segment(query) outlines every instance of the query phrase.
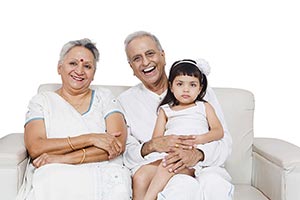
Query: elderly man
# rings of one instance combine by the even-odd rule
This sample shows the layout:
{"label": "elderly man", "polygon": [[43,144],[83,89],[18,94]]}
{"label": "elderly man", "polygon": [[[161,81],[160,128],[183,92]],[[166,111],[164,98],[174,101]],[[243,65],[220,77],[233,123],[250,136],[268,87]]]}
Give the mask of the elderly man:
{"label": "elderly man", "polygon": [[212,89],[209,86],[205,98],[214,108],[222,124],[224,131],[224,136],[221,140],[197,146],[197,148],[188,149],[174,148],[179,144],[185,144],[178,136],[170,135],[151,139],[157,116],[157,108],[160,102],[166,94],[168,86],[168,81],[165,69],[165,53],[157,37],[148,32],[141,31],[130,34],[125,41],[125,49],[128,62],[134,73],[141,83],[131,88],[120,95],[118,99],[123,108],[129,130],[129,134],[124,159],[125,165],[130,168],[133,174],[133,189],[135,189],[135,172],[137,172],[140,166],[150,163],[151,161],[147,159],[147,155],[153,152],[165,152],[168,154],[164,160],[166,167],[170,167],[171,172],[178,171],[186,167],[201,168],[201,173],[196,174],[196,178],[182,174],[176,174],[168,183],[162,192],[159,193],[157,199],[180,200],[186,199],[191,200],[219,200],[232,199],[233,193],[233,186],[230,182],[230,177],[223,166],[231,151],[232,140],[227,128],[225,122],[220,106]]}

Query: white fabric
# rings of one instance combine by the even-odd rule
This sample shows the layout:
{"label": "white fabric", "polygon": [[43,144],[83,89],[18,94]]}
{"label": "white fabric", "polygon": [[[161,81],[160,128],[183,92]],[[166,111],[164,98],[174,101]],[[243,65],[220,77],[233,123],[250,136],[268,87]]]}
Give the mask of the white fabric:
{"label": "white fabric", "polygon": [[[121,94],[118,99],[123,109],[129,130],[129,132],[126,149],[124,156],[124,162],[126,166],[135,171],[140,165],[147,163],[147,160],[142,157],[140,153],[141,147],[143,143],[151,139],[157,116],[156,111],[159,104],[166,94],[166,91],[160,96],[145,88],[143,84],[138,84]],[[198,163],[199,166],[222,166],[231,152],[232,140],[226,124],[224,118],[221,108],[215,95],[212,89],[208,86],[205,98],[214,108],[217,115],[222,124],[224,131],[224,136],[221,140],[197,146],[204,152],[205,156],[204,161]]]}
{"label": "white fabric", "polygon": [[[160,109],[163,109],[167,119],[165,134],[163,135],[170,135],[174,134],[174,135],[178,134],[182,135],[201,134],[207,133],[209,130],[208,122],[206,116],[206,112],[204,102],[199,101],[195,101],[196,105],[185,109],[179,110],[172,110],[170,106],[167,104],[161,106]],[[161,159],[167,154],[163,153],[154,152],[144,157],[148,160],[152,162],[159,159]]]}
{"label": "white fabric", "polygon": [[205,107],[204,102],[198,101],[195,102],[196,105],[182,110],[177,110],[179,111],[172,110],[168,104],[161,106],[161,107],[164,111],[167,117],[167,119],[165,135],[178,134],[182,135],[201,134],[207,133],[209,130],[209,128],[206,116],[206,111]]}
{"label": "white fabric", "polygon": [[[140,83],[121,94],[118,99],[124,111],[125,117],[126,118],[129,130],[129,134],[127,142],[126,150],[124,154],[124,162],[127,167],[131,169],[133,174],[142,165],[149,163],[146,157],[144,159],[141,155],[141,148],[143,143],[151,139],[157,116],[156,113],[158,105],[166,94],[166,90],[161,96],[156,94],[147,89],[144,85]],[[232,140],[227,128],[220,106],[212,89],[208,86],[205,98],[214,108],[218,117],[222,124],[224,129],[224,136],[221,140],[197,146],[205,153],[205,160],[199,163],[194,167],[211,166],[223,166],[231,151]],[[169,182],[164,191],[162,192],[165,199],[181,200],[180,195],[181,193],[179,188],[182,183],[182,179],[176,177],[180,175],[175,175]],[[199,190],[200,186],[196,184],[196,187],[193,187],[189,183],[187,187],[192,187],[188,190],[193,190],[190,194],[194,194],[200,192],[200,196],[204,195],[203,190]],[[229,185],[226,197],[233,191],[231,187],[232,185],[217,173],[214,174]],[[199,200],[198,195],[193,195],[193,198]],[[174,189],[170,190],[167,190],[169,187]],[[210,200],[208,196],[205,200]]]}
{"label": "white fabric", "polygon": [[[111,161],[107,161],[77,165],[57,164],[49,164],[34,170],[27,175],[29,178],[27,184],[33,184],[26,199],[32,200],[83,199],[99,200],[110,199],[130,199],[131,191],[131,182],[129,170],[123,166],[121,156]],[[113,97],[110,91],[106,89],[100,88],[93,91],[89,108],[84,114],[80,114],[71,105],[55,92],[43,92],[33,97],[29,104],[29,110],[26,115],[26,123],[32,120],[39,119],[44,119],[46,130],[48,138],[64,138],[68,136],[73,136],[90,133],[105,133],[105,117],[114,112],[122,112],[117,102]],[[25,199],[26,194],[22,194],[21,199]]]}
{"label": "white fabric", "polygon": [[32,120],[39,119],[44,119],[46,129],[47,137],[50,138],[64,138],[67,136],[75,136],[86,133],[104,133],[106,129],[105,126],[105,117],[110,113],[117,112],[121,112],[120,108],[109,90],[100,88],[92,91],[92,97],[89,109],[85,113],[81,114],[70,104],[61,97],[61,96],[54,92],[43,92],[33,97],[28,106],[29,110],[26,114],[26,123]]}
{"label": "white fabric", "polygon": [[[206,171],[204,170],[202,174],[196,179],[190,176],[182,174],[177,175],[172,177],[165,188],[158,196],[158,200],[233,200],[234,189],[233,185],[217,173]],[[223,168],[219,169],[224,170]]]}

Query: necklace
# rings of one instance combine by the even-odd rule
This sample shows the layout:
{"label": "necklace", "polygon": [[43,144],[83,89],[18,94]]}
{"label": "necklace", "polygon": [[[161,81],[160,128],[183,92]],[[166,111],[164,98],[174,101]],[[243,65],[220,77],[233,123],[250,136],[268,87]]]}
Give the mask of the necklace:
{"label": "necklace", "polygon": [[85,94],[84,95],[81,100],[80,102],[75,104],[70,98],[63,94],[62,89],[58,91],[60,92],[58,92],[61,97],[65,100],[73,107],[74,107],[78,112],[85,101],[89,96],[91,90],[90,90]]}

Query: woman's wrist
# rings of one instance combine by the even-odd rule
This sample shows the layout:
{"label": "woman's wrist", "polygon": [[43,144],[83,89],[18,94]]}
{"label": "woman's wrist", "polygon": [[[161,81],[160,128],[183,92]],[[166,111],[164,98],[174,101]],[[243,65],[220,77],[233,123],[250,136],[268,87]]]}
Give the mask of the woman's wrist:
{"label": "woman's wrist", "polygon": [[97,138],[95,133],[91,133],[86,135],[84,135],[88,138],[86,139],[87,143],[86,146],[97,146],[95,144],[98,142],[96,141],[100,138]]}

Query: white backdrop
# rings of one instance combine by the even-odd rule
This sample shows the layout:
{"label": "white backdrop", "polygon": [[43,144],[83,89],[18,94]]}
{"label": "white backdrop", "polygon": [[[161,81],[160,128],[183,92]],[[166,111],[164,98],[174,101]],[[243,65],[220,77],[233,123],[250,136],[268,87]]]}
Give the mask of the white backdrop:
{"label": "white backdrop", "polygon": [[208,79],[211,86],[218,87],[230,87],[241,88],[252,91],[256,98],[255,127],[255,137],[274,137],[284,139],[300,146],[299,114],[300,110],[300,98],[298,94],[300,83],[298,69],[300,65],[300,32],[299,28],[300,8],[296,0],[255,0],[249,1],[235,0],[203,1],[199,0],[171,1],[156,0],[146,1],[140,0],[82,1],[74,0],[66,1],[13,0],[9,1],[1,1],[0,6],[1,44],[0,42],[1,73],[0,84],[1,88],[0,107],[1,112],[0,137],[12,132],[22,132],[28,102],[35,93],[39,83],[61,82],[56,70],[56,66],[60,49],[66,41],[87,37],[96,42],[101,54],[100,61],[94,84],[132,85],[138,83],[127,63],[123,47],[123,41],[127,34],[137,30],[147,30],[158,36],[166,53],[168,69],[174,60],[185,58],[203,58],[210,62],[212,71]]}

